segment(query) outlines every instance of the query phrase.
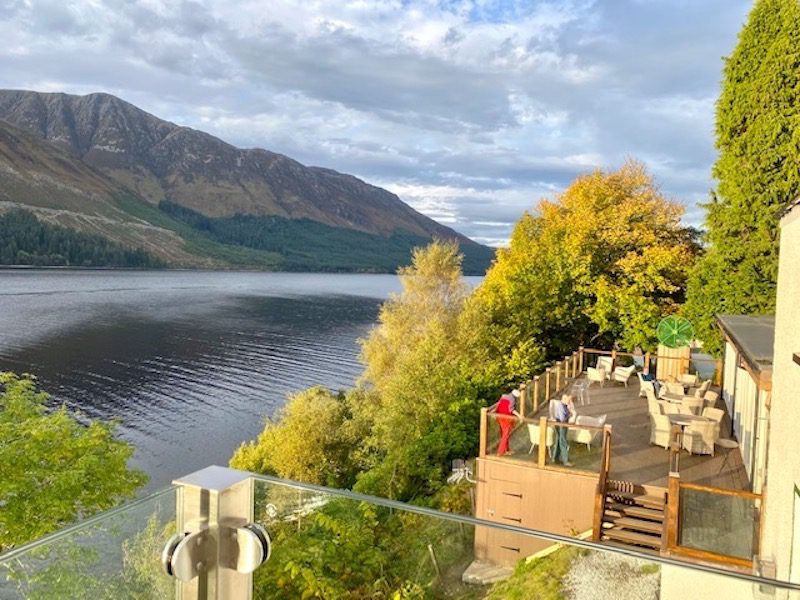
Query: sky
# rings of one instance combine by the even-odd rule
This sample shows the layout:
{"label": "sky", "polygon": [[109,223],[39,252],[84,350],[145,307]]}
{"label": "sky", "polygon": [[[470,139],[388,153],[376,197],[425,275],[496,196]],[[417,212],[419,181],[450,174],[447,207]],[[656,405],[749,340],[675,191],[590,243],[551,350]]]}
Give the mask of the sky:
{"label": "sky", "polygon": [[109,92],[170,121],[209,132],[237,146],[267,148],[308,164],[345,171],[396,193],[417,210],[481,242],[504,246],[517,219],[541,198],[561,192],[578,175],[598,168],[614,169],[631,157],[645,162],[664,194],[686,205],[685,223],[701,225],[714,161],[714,110],[724,57],[730,53],[752,3],[748,0],[552,0],[548,1],[440,0],[265,0],[142,0],[0,0],[0,87],[74,93]]}

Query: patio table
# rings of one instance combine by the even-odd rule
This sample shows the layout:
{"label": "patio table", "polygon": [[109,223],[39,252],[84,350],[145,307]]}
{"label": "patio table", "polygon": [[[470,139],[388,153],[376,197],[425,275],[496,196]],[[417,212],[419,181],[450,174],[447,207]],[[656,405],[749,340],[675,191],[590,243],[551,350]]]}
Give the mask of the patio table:
{"label": "patio table", "polygon": [[713,421],[713,419],[698,415],[674,414],[668,415],[671,424],[681,426],[681,448],[683,445],[683,439],[685,428],[695,422],[706,422]]}

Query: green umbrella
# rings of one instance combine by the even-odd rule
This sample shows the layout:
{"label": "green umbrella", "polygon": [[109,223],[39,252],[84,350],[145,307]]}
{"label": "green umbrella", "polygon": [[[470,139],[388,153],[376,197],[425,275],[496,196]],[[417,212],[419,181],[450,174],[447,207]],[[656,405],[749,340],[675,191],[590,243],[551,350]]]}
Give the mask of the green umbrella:
{"label": "green umbrella", "polygon": [[657,337],[662,344],[670,348],[678,348],[688,346],[694,338],[693,328],[690,322],[685,318],[674,316],[668,316],[659,323],[657,329]]}

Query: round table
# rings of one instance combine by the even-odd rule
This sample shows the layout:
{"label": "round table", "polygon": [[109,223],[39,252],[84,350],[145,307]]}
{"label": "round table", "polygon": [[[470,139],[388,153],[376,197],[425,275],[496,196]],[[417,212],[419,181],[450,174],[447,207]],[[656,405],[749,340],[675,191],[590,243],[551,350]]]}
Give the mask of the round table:
{"label": "round table", "polygon": [[722,472],[728,463],[731,451],[739,447],[739,443],[735,440],[723,438],[715,440],[715,445],[726,451],[724,460],[722,462],[718,471],[718,474]]}
{"label": "round table", "polygon": [[684,427],[689,425],[695,422],[706,422],[713,421],[713,419],[699,415],[674,414],[670,414],[666,416],[668,416],[671,423],[677,425]]}

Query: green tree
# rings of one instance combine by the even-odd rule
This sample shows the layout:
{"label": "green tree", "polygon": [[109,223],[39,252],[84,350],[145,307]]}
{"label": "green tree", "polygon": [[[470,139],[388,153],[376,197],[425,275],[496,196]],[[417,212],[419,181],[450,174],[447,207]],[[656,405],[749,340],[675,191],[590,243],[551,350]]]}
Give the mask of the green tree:
{"label": "green tree", "polygon": [[389,299],[381,308],[378,325],[362,343],[362,360],[365,366],[362,382],[375,390],[374,423],[369,442],[374,449],[374,465],[359,480],[356,488],[363,491],[405,500],[430,496],[440,487],[449,460],[474,454],[477,441],[477,418],[481,404],[478,392],[464,372],[463,352],[459,344],[459,319],[469,292],[461,276],[461,258],[456,243],[437,241],[424,248],[414,249],[412,265],[398,270],[403,292]]}
{"label": "green tree", "polygon": [[229,462],[232,467],[253,472],[276,475],[283,478],[343,488],[351,488],[358,473],[364,468],[366,460],[363,455],[363,442],[370,429],[369,412],[363,409],[373,402],[373,395],[364,390],[358,389],[336,394],[322,387],[314,387],[291,396],[287,403],[275,417],[267,422],[257,440],[241,444]]}
{"label": "green tree", "polygon": [[721,352],[721,338],[715,326],[714,317],[718,313],[761,314],[774,312],[778,246],[777,216],[800,192],[800,3],[796,0],[757,0],[739,37],[736,48],[725,62],[722,88],[716,110],[716,144],[720,154],[712,172],[719,183],[707,209],[706,225],[709,248],[691,275],[685,313],[693,321],[697,333],[712,354]]}
{"label": "green tree", "polygon": [[84,426],[63,407],[51,411],[47,409],[48,395],[37,390],[34,378],[29,375],[20,377],[8,372],[0,374],[0,478],[0,551],[24,543],[58,529],[75,520],[112,507],[124,499],[132,497],[136,489],[146,481],[145,473],[127,469],[127,462],[134,450],[129,444],[113,439],[113,423],[93,421]]}
{"label": "green tree", "polygon": [[631,160],[614,172],[596,171],[578,178],[562,193],[551,200],[541,200],[535,212],[524,214],[514,229],[509,249],[500,250],[495,263],[463,313],[461,328],[473,367],[483,386],[499,386],[524,379],[543,366],[545,360],[564,356],[583,343],[617,343],[627,351],[639,346],[649,349],[655,345],[655,327],[662,316],[676,311],[683,299],[687,274],[697,250],[693,231],[681,225],[682,206],[663,197],[642,164]]}

